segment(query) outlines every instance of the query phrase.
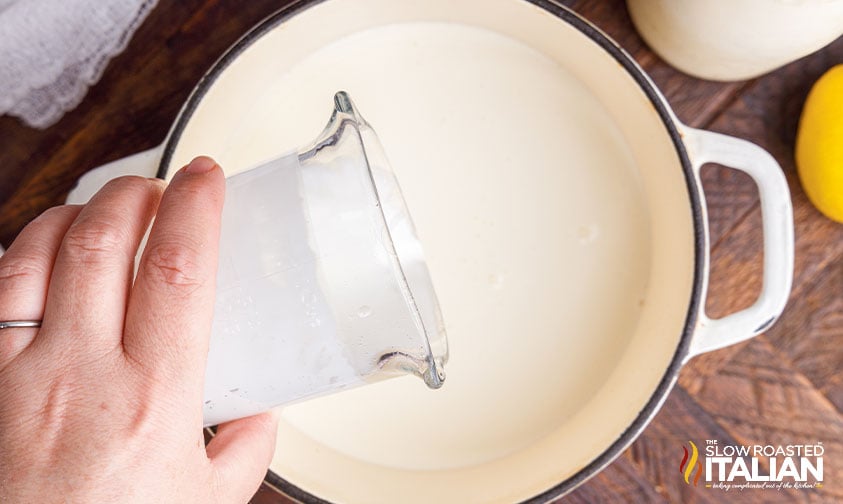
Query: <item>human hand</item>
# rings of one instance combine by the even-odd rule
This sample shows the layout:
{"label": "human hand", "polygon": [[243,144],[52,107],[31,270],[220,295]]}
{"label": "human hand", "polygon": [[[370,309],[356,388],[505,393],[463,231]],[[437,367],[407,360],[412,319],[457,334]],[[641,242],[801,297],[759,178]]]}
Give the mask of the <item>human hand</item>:
{"label": "human hand", "polygon": [[[219,230],[225,180],[219,167],[210,158],[198,158],[176,175],[166,190],[163,181],[127,176],[110,182],[84,206],[53,207],[27,226],[0,260],[0,320],[43,320],[41,328],[8,328],[0,330],[0,502],[246,502],[256,490],[270,461],[275,443],[276,421],[269,413],[224,424],[206,448],[202,437],[202,403],[205,366],[213,311]],[[156,217],[133,285],[134,256],[152,216]]]}

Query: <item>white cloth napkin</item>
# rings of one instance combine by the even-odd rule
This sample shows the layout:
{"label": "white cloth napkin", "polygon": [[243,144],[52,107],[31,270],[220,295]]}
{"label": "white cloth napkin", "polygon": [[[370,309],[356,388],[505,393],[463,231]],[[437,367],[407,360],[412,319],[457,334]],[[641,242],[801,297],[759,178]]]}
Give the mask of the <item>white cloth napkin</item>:
{"label": "white cloth napkin", "polygon": [[99,79],[109,60],[124,48],[134,32],[158,0],[0,0],[0,115],[9,114],[19,117],[28,125],[38,128],[46,128],[59,120],[65,112],[73,108],[81,102],[89,87]]}

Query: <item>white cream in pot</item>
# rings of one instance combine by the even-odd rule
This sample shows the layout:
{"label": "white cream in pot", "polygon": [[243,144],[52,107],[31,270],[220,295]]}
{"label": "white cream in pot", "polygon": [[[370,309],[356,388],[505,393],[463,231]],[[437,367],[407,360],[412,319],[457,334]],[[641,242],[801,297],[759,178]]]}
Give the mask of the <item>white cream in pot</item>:
{"label": "white cream in pot", "polygon": [[[645,210],[631,156],[611,119],[585,87],[558,64],[523,44],[489,31],[452,24],[416,24],[388,27],[360,33],[318,51],[271,84],[255,108],[258,125],[278,124],[275,128],[236,127],[231,142],[238,151],[220,151],[221,162],[244,151],[271,153],[281,139],[293,143],[319,130],[320,114],[337,88],[347,89],[378,133],[401,184],[422,241],[446,322],[450,346],[446,385],[432,392],[416,379],[397,379],[286,408],[284,429],[295,428],[352,456],[379,464],[416,469],[441,469],[485,462],[534,443],[576,412],[599,386],[623,350],[645,294],[649,256]],[[276,116],[286,110],[294,120]]]}

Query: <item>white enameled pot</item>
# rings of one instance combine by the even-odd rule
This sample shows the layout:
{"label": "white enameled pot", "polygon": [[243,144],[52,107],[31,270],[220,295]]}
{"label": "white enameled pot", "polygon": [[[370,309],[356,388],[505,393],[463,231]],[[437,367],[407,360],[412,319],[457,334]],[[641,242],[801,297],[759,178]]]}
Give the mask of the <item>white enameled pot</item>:
{"label": "white enameled pot", "polygon": [[[751,338],[771,326],[781,312],[789,294],[793,267],[793,223],[787,183],[772,156],[750,142],[681,125],[649,78],[624,51],[591,24],[557,3],[545,0],[316,0],[297,2],[258,24],[222,57],[196,87],[162,146],[98,169],[82,179],[71,200],[83,201],[105,180],[123,172],[167,177],[197,154],[212,155],[231,173],[302,144],[322,128],[324,103],[340,88],[351,93],[381,137],[422,240],[449,334],[448,381],[440,391],[427,391],[401,378],[288,407],[283,413],[269,484],[302,502],[489,502],[546,501],[566,493],[610,463],[643,430],[664,401],[683,364],[694,356]],[[763,288],[754,305],[718,320],[704,313],[709,267],[709,236],[699,169],[711,161],[748,173],[758,184],[764,231]]]}

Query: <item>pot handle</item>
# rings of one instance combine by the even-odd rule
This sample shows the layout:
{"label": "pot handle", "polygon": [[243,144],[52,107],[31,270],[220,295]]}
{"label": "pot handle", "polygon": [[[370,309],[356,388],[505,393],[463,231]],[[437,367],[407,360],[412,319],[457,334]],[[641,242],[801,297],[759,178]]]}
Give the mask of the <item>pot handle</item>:
{"label": "pot handle", "polygon": [[80,177],[75,186],[69,193],[66,200],[66,204],[83,204],[110,180],[125,175],[136,175],[150,178],[155,177],[163,149],[163,144],[150,149],[116,160],[91,170]]}
{"label": "pot handle", "polygon": [[[791,289],[794,265],[794,238],[793,215],[788,184],[780,166],[768,152],[751,142],[718,133],[686,127],[685,139],[698,182],[701,168],[706,163],[715,162],[744,172],[751,176],[758,188],[762,218],[763,242],[763,281],[760,295],[756,302],[748,308],[719,319],[711,319],[706,316],[703,305],[700,312],[696,331],[689,350],[688,358],[740,342],[755,336],[769,328],[783,311]],[[708,236],[708,224],[707,213],[703,204],[704,225]],[[710,251],[705,249],[705,263],[708,267]],[[708,278],[706,274],[704,281],[703,293],[707,291]],[[702,184],[698,183],[703,198]]]}

